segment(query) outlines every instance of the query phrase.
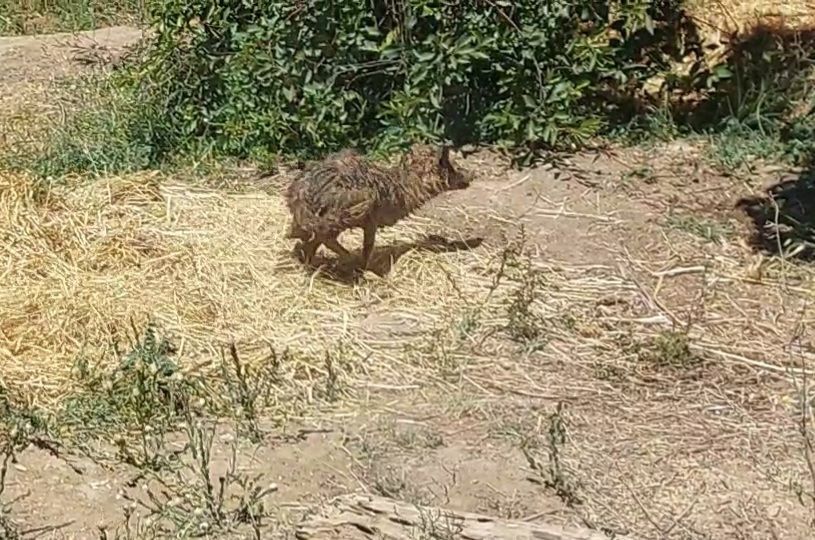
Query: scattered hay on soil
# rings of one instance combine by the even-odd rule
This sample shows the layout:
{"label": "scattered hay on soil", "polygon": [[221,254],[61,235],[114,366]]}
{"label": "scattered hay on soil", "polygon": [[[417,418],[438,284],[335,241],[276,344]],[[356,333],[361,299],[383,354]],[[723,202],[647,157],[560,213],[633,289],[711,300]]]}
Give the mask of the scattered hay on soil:
{"label": "scattered hay on soil", "polygon": [[[340,281],[304,269],[291,256],[291,242],[283,238],[289,216],[281,197],[260,194],[236,195],[161,185],[156,176],[145,174],[99,180],[89,184],[36,192],[28,178],[6,174],[0,177],[0,247],[5,265],[0,277],[0,334],[3,379],[31,390],[43,404],[71,390],[70,370],[80,355],[97,360],[112,342],[124,339],[132,321],[141,326],[151,320],[173,338],[188,366],[217,357],[224,344],[234,341],[248,361],[268,357],[270,347],[280,350],[289,348],[314,362],[313,369],[322,370],[325,352],[347,342],[362,357],[367,353],[359,339],[365,319],[381,310],[400,315],[404,327],[413,319],[431,323],[464,302],[460,299],[483,287],[485,249],[439,254],[429,250],[411,250],[425,228],[415,221],[384,233],[373,265],[388,266],[390,257],[399,258],[385,279],[368,275],[360,282]],[[358,247],[360,239],[350,235],[344,242]]]}

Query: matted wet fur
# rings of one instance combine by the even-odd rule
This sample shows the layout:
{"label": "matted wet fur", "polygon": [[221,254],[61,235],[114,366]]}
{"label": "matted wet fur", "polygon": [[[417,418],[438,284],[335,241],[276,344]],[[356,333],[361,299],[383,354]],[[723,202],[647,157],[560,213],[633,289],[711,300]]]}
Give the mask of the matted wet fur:
{"label": "matted wet fur", "polygon": [[363,251],[362,255],[364,268],[368,266],[375,242],[376,229],[391,226],[415,211],[432,198],[446,191],[464,189],[470,185],[472,175],[467,171],[456,168],[450,159],[450,147],[435,148],[425,145],[414,145],[397,167],[389,168],[374,163],[352,150],[344,150],[308,166],[291,183],[286,193],[286,200],[293,219],[286,237],[300,239],[299,254],[304,262],[309,264],[321,243],[342,257],[351,255],[337,240],[339,234],[348,229],[361,228],[364,232]]}

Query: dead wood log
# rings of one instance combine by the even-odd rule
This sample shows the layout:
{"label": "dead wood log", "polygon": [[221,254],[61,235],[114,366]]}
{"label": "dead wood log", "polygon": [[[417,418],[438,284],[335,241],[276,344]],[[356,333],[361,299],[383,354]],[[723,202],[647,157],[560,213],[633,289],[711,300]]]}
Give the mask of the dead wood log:
{"label": "dead wood log", "polygon": [[[307,517],[297,528],[295,536],[298,540],[321,540],[341,538],[345,540],[367,539],[412,540],[419,538],[434,538],[474,540],[500,539],[513,540],[612,540],[604,534],[586,529],[565,528],[560,526],[501,519],[483,515],[437,508],[421,507],[404,502],[372,495],[349,495],[338,498],[319,514]],[[633,540],[629,537],[615,536],[614,540]]]}

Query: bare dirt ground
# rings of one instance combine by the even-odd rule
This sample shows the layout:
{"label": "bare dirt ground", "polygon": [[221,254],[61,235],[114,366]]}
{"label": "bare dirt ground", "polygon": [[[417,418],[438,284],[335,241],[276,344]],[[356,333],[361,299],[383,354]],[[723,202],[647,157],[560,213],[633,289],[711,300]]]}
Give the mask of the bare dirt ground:
{"label": "bare dirt ground", "polygon": [[[720,174],[709,162],[702,144],[677,142],[645,148],[614,148],[569,156],[565,165],[513,171],[484,151],[461,161],[480,174],[473,188],[438,199],[408,222],[383,235],[376,256],[380,275],[349,283],[307,274],[291,261],[283,236],[285,213],[274,187],[287,181],[283,172],[261,191],[244,184],[239,192],[190,185],[163,174],[104,179],[56,191],[46,204],[27,196],[24,181],[0,170],[1,242],[5,270],[0,277],[0,380],[44,407],[56,407],[71,393],[73,361],[87,347],[103,347],[107,323],[151,318],[181,345],[177,360],[190,369],[217,357],[218,344],[234,340],[250,361],[261,364],[270,343],[302,351],[309,358],[286,367],[260,443],[251,443],[225,424],[216,431],[210,475],[222,477],[234,447],[240,472],[262,474],[274,518],[257,528],[265,537],[293,537],[301,517],[340,494],[369,492],[401,500],[512,519],[581,526],[642,539],[811,539],[815,508],[807,497],[813,483],[800,434],[802,370],[815,369],[812,333],[813,272],[799,262],[764,258],[748,246],[749,225],[734,203],[782,173],[767,166],[744,177]],[[18,528],[50,538],[112,538],[135,501],[165,492],[169,506],[183,506],[176,475],[148,475],[121,460],[111,440],[75,449],[32,445],[9,464],[2,495]],[[59,120],[58,108],[48,104],[48,81],[86,69],[69,61],[65,38],[0,38],[0,113],[7,119],[20,115],[17,103],[31,103],[34,84],[43,113]],[[501,256],[524,225],[527,270],[495,286]],[[430,233],[452,240],[484,239],[478,247],[446,252],[415,248]],[[96,42],[116,49],[138,37],[137,30],[117,28],[95,33]],[[136,538],[146,537],[150,519],[140,506],[130,520]],[[511,338],[512,328],[532,324],[536,336],[522,345]],[[374,533],[348,528],[322,537],[372,538]],[[522,317],[512,315],[513,298],[531,294]],[[322,358],[341,345],[336,372]],[[254,538],[253,533],[211,534],[211,538]],[[166,444],[183,449],[183,434]]]}

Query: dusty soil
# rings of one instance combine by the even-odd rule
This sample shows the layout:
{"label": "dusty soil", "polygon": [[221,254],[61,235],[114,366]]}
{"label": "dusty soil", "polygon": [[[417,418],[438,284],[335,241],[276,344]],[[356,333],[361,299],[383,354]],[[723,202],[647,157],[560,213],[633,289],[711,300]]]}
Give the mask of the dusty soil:
{"label": "dusty soil", "polygon": [[[453,239],[484,238],[482,250],[499,252],[523,224],[534,265],[546,276],[539,302],[547,316],[548,337],[540,348],[523,348],[496,331],[455,358],[452,378],[441,368],[393,382],[367,380],[364,368],[355,374],[355,397],[334,409],[316,407],[276,428],[258,445],[238,438],[239,470],[260,474],[277,488],[268,500],[277,517],[264,527],[265,537],[289,537],[305,511],[346,492],[369,491],[399,499],[517,519],[588,526],[644,539],[811,538],[815,508],[805,496],[812,484],[800,431],[800,368],[815,369],[811,334],[797,330],[811,324],[812,272],[805,265],[758,256],[746,243],[750,225],[735,208],[736,201],[782,173],[768,169],[745,178],[720,174],[707,162],[703,145],[680,142],[649,148],[614,148],[569,156],[565,165],[514,171],[485,151],[463,160],[480,175],[472,189],[437,199],[412,220],[410,226]],[[100,527],[113,535],[132,499],[143,498],[150,487],[135,468],[120,461],[106,440],[86,453],[69,447],[54,453],[32,445],[10,464],[2,496],[20,530],[42,532],[45,538],[98,538]],[[69,63],[65,37],[0,38],[0,108],[10,110],[32,82],[50,81],[86,69]],[[384,353],[376,345],[411,326],[406,314],[373,309],[352,320],[370,339],[369,365],[403,361],[395,352]],[[689,353],[653,359],[638,351],[671,329],[688,329]],[[225,470],[235,435],[222,426],[214,442],[212,477]],[[116,28],[95,33],[93,39],[103,47],[119,48],[139,37],[134,29]],[[419,329],[429,320],[443,319],[443,313],[414,313]],[[555,442],[552,428],[563,421],[565,442]],[[224,195],[217,204],[238,204],[238,196]],[[442,354],[426,362],[450,360]]]}

